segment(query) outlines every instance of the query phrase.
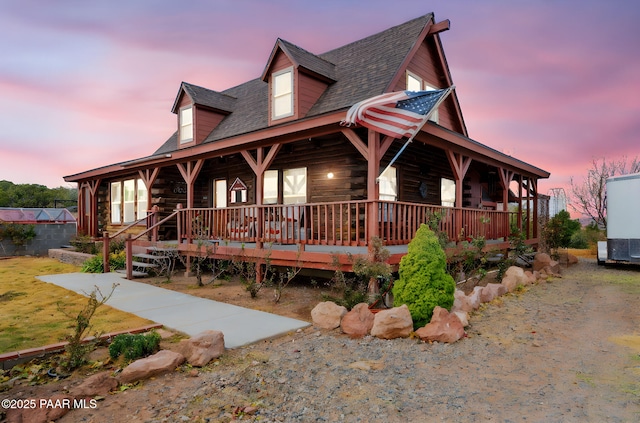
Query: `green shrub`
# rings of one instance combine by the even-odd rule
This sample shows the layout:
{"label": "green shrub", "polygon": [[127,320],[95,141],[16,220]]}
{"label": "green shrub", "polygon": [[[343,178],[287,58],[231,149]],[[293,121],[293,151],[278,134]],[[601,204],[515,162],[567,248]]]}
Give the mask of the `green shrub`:
{"label": "green shrub", "polygon": [[4,239],[8,239],[17,247],[23,246],[36,237],[35,225],[31,224],[27,225],[10,223],[0,224],[0,242]]}
{"label": "green shrub", "polygon": [[154,353],[158,350],[161,338],[161,336],[156,332],[154,331],[147,334],[120,334],[115,337],[109,346],[109,354],[112,359],[117,359],[120,355],[124,356],[125,360],[131,361],[148,356]]}
{"label": "green shrub", "polygon": [[392,290],[394,297],[394,306],[407,305],[411,314],[415,328],[422,327],[430,321],[434,308],[438,306],[448,309],[453,305],[455,288],[455,283],[453,279],[446,271],[446,256],[437,237],[425,223],[418,230],[408,246],[408,252],[401,260],[399,268],[399,279],[394,285]]}
{"label": "green shrub", "polygon": [[569,245],[570,248],[581,249],[585,249],[589,248],[589,243],[587,237],[586,231],[580,230],[582,231],[575,232],[571,237]]}
{"label": "green shrub", "polygon": [[[81,272],[88,273],[103,273],[103,258],[102,254],[98,254],[86,260],[82,265]],[[109,263],[110,271],[113,271],[126,268],[126,251],[121,251],[117,253],[110,253],[109,258]]]}

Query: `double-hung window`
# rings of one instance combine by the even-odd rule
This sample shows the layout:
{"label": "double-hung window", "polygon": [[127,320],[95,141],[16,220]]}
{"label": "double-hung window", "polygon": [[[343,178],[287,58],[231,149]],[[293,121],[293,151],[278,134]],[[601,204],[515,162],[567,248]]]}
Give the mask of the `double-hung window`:
{"label": "double-hung window", "polygon": [[191,106],[180,109],[179,116],[179,139],[181,144],[186,143],[193,141],[193,107]]}
{"label": "double-hung window", "polygon": [[148,192],[146,187],[141,179],[129,179],[110,183],[111,221],[112,224],[121,224],[130,223],[145,217],[148,209]]}
{"label": "double-hung window", "polygon": [[289,68],[273,74],[272,79],[272,119],[279,119],[293,115],[293,68]]}

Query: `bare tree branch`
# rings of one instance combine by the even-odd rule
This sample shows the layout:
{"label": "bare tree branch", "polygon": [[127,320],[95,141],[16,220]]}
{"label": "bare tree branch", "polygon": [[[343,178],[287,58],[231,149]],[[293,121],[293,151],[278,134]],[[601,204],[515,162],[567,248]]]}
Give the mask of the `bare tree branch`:
{"label": "bare tree branch", "polygon": [[589,217],[595,221],[600,228],[606,229],[606,180],[612,176],[640,172],[640,162],[637,156],[629,163],[627,157],[623,156],[621,159],[608,161],[604,157],[592,160],[591,167],[587,171],[587,176],[582,182],[578,183],[574,181],[573,176],[570,180],[571,186],[571,207],[577,212]]}

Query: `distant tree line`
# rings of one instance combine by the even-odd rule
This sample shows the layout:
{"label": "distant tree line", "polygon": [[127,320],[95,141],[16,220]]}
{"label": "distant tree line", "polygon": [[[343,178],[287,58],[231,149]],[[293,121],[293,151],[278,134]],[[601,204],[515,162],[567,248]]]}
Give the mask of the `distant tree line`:
{"label": "distant tree line", "polygon": [[15,184],[9,181],[3,180],[0,183],[0,207],[25,208],[36,208],[69,207],[76,206],[77,196],[77,189],[66,188],[62,187],[54,188],[49,188],[43,185],[35,184]]}

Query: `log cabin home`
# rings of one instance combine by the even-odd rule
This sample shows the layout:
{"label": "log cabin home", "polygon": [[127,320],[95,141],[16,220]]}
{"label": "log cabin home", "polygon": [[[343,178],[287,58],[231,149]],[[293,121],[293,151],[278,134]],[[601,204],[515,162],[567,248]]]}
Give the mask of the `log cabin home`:
{"label": "log cabin home", "polygon": [[129,248],[145,248],[159,242],[174,242],[184,254],[194,253],[197,239],[214,245],[213,256],[223,258],[242,256],[259,264],[268,255],[271,264],[285,266],[301,263],[303,268],[331,270],[336,255],[344,270],[349,270],[348,254],[366,254],[374,237],[380,237],[391,253],[390,264],[397,265],[418,227],[436,213],[441,216],[440,227],[453,243],[482,235],[497,248],[507,248],[511,228],[521,228],[529,245],[538,245],[539,219],[545,211],[537,193],[538,179],[550,177],[548,172],[486,146],[469,137],[455,88],[390,168],[385,169],[407,140],[393,138],[363,127],[345,127],[340,124],[349,108],[359,101],[388,92],[445,88],[454,85],[440,38],[450,25],[448,20],[436,22],[433,14],[428,14],[322,54],[315,54],[287,41],[277,38],[260,77],[220,92],[182,82],[170,111],[175,114],[176,131],[150,155],[67,176],[66,181],[79,183],[79,232],[98,238],[131,233]]}

